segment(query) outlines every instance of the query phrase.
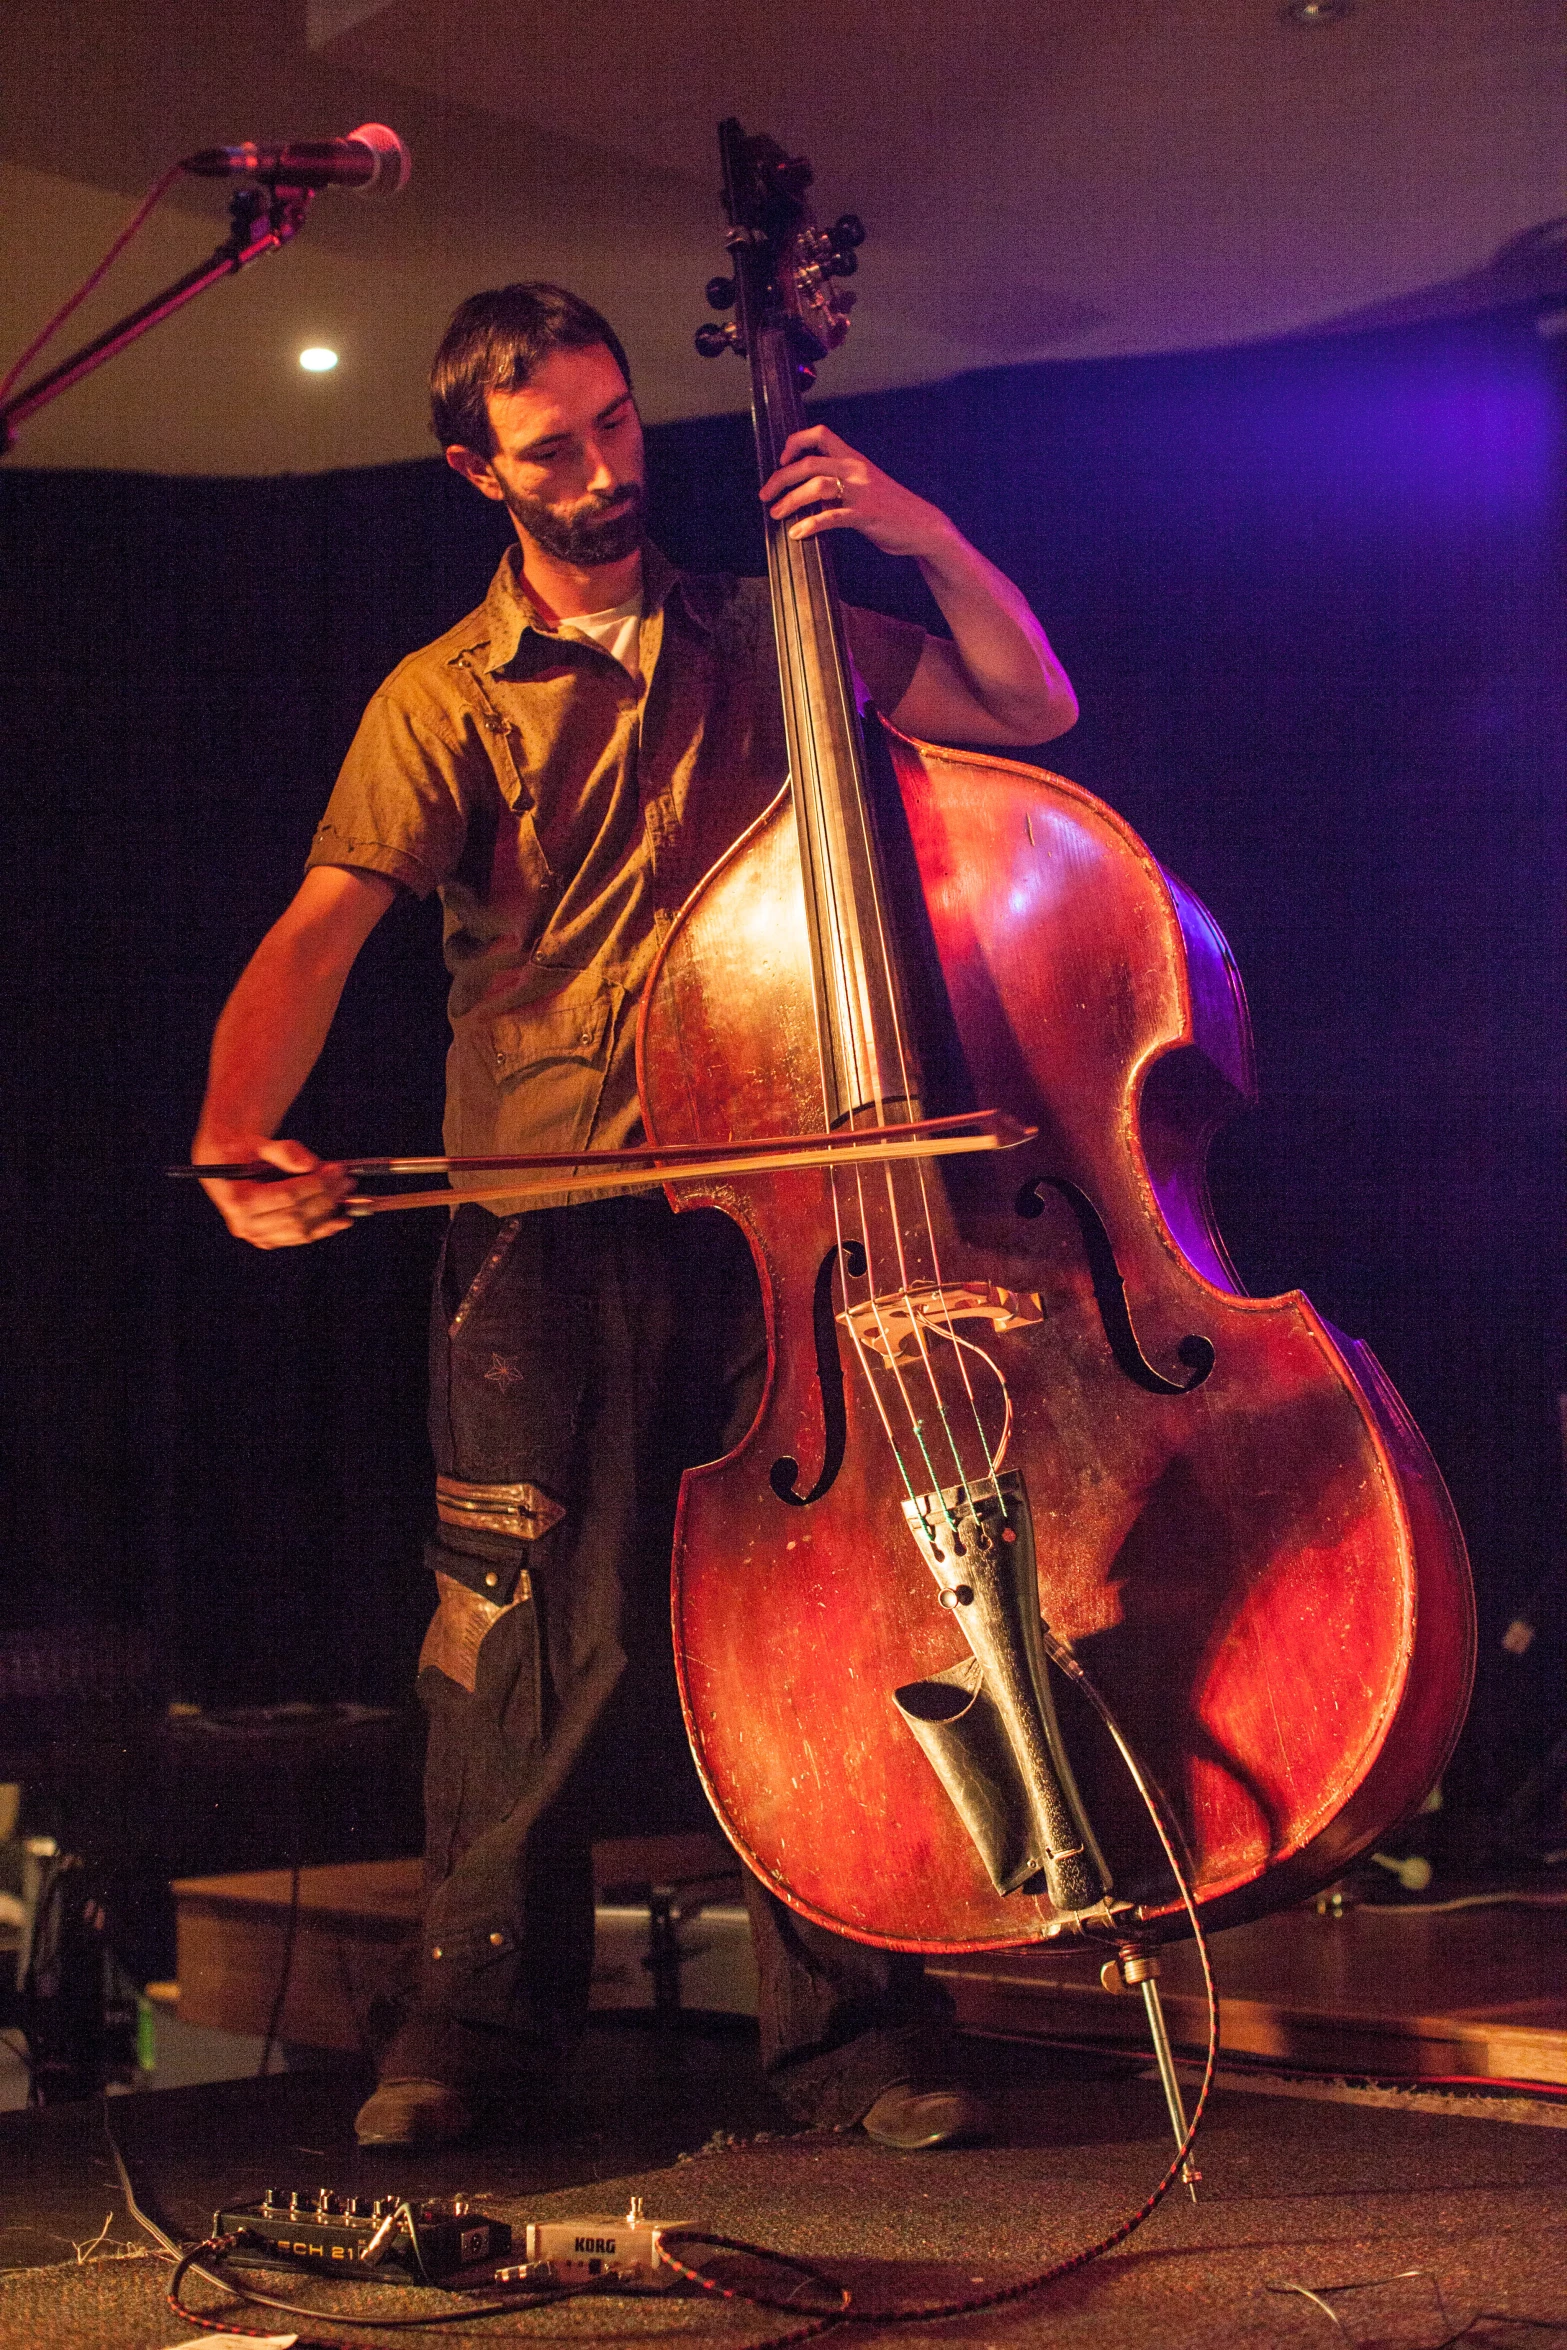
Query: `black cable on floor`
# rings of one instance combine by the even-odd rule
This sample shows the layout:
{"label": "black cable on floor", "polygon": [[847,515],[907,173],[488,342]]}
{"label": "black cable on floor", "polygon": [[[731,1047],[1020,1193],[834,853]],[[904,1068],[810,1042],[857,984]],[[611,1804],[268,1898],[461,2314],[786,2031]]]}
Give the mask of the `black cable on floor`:
{"label": "black cable on floor", "polygon": [[[971,2314],[1019,2300],[1047,2288],[1119,2246],[1146,2222],[1183,2174],[1207,2105],[1218,2058],[1219,2008],[1208,1949],[1190,1880],[1195,1871],[1176,1820],[1141,1766],[1113,1714],[1065,1644],[1055,1639],[1046,1627],[1044,1638],[1050,1659],[1080,1688],[1106,1725],[1153,1824],[1190,1924],[1202,1971],[1207,2002],[1208,2036],[1205,2066],[1196,2103],[1171,2165],[1142,2205],[1099,2240],[1003,2288],[946,2303],[866,2308],[848,2303],[839,2313],[822,2317],[813,2332],[835,2324],[925,2322]],[[768,2257],[766,2248],[689,2229],[671,2229],[660,2234],[662,2256],[682,2275],[705,2291],[767,2307],[783,2306],[754,2294],[723,2288],[669,2251],[670,2238]],[[776,2337],[753,2350],[779,2350],[790,2337]]]}
{"label": "black cable on floor", "polygon": [[290,1893],[282,1959],[257,2071],[258,2079],[268,2076],[290,1986],[294,1962],[299,1920],[301,1885],[301,1860],[296,1818],[296,1832],[290,1872]]}
{"label": "black cable on floor", "polygon": [[[210,2238],[179,2256],[167,2295],[169,2306],[183,2321],[223,2334],[253,2334],[259,2339],[271,2338],[265,2329],[238,2326],[229,2318],[211,2318],[190,2307],[179,2295],[186,2275],[195,2274],[225,2293],[255,2307],[337,2325],[378,2330],[421,2330],[463,2323],[559,2303],[603,2290],[620,2280],[598,2280],[531,2293],[524,2290],[505,2302],[464,2304],[457,2308],[417,2317],[381,2316],[362,2317],[299,2305],[258,2292],[201,2264],[200,2256],[205,2253],[218,2260],[230,2257],[239,2239],[232,2237]],[[328,2338],[310,2337],[318,2350],[345,2350]],[[412,2214],[403,2206],[412,2226]]]}
{"label": "black cable on floor", "polygon": [[129,2215],[153,2241],[167,2258],[177,2261],[182,2257],[181,2248],[156,2221],[149,2217],[138,2202],[130,2172],[110,2122],[107,2096],[100,2100],[103,2134],[110,2153]]}
{"label": "black cable on floor", "polygon": [[[842,2324],[926,2322],[975,2313],[1023,2299],[1074,2273],[1123,2243],[1146,2222],[1183,2174],[1205,2111],[1218,2059],[1219,2007],[1208,1950],[1191,1881],[1195,1873],[1179,1824],[1143,1769],[1114,1716],[1065,1644],[1054,1640],[1046,1628],[1045,1643],[1052,1660],[1078,1686],[1103,1719],[1151,1819],[1190,1924],[1203,1975],[1208,2013],[1207,2056],[1196,2104],[1171,2164],[1142,2205],[1100,2239],[1001,2289],[948,2302],[861,2309],[846,2288],[796,2258],[767,2247],[686,2227],[660,2231],[660,2252],[677,2274],[711,2296],[800,2316],[798,2300],[783,2301],[753,2290],[727,2286],[677,2258],[670,2242],[737,2252],[793,2271],[839,2296],[836,2308],[808,2313],[807,2322],[750,2349],[780,2350]],[[605,2278],[499,2303],[473,2305],[427,2318],[365,2318],[311,2309],[256,2292],[200,2263],[202,2252],[222,2261],[233,2254],[238,2238],[208,2239],[185,2254],[139,2210],[104,2104],[104,2126],[131,2214],[176,2263],[168,2304],[181,2319],[212,2331],[260,2332],[203,2316],[178,2297],[186,2275],[192,2274],[256,2307],[346,2326],[410,2331],[498,2316],[594,2293],[625,2292],[622,2280]],[[286,1993],[298,1903],[297,1863],[285,1959],[268,2036],[268,2054]],[[410,2209],[403,2208],[417,2256],[417,2227]],[[345,2350],[345,2346],[317,2339],[317,2350]]]}

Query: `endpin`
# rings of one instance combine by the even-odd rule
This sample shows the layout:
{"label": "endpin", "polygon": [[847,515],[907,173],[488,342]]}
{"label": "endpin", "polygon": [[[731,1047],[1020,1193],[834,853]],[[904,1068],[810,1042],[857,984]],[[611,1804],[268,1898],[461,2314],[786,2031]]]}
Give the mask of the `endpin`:
{"label": "endpin", "polygon": [[[1122,1944],[1116,1957],[1106,1962],[1099,1977],[1106,1990],[1140,1988],[1166,2104],[1178,2148],[1186,2144],[1189,2125],[1176,2072],[1157,1980],[1160,1969],[1156,1954],[1145,1945],[1129,1942]],[[1202,2174],[1188,2153],[1182,2162],[1180,2175],[1195,2204]]]}

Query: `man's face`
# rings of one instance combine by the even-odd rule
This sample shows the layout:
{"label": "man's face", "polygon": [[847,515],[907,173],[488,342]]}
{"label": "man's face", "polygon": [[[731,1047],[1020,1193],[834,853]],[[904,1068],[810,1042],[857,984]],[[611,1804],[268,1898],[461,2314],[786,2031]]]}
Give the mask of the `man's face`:
{"label": "man's face", "polygon": [[521,536],[558,561],[587,570],[620,562],[639,548],[645,503],[642,431],[634,400],[612,355],[601,345],[551,352],[520,391],[490,393],[487,405],[495,447],[487,458],[464,448],[448,448],[447,460],[488,497],[504,502]]}

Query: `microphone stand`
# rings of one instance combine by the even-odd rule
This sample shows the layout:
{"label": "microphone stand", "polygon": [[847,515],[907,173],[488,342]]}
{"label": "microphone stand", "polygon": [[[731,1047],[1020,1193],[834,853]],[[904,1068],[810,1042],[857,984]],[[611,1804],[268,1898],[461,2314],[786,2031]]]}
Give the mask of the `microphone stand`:
{"label": "microphone stand", "polygon": [[314,189],[275,184],[238,187],[229,202],[230,236],[206,260],[0,405],[0,456],[9,452],[15,441],[15,426],[208,288],[290,241],[301,225],[315,194]]}

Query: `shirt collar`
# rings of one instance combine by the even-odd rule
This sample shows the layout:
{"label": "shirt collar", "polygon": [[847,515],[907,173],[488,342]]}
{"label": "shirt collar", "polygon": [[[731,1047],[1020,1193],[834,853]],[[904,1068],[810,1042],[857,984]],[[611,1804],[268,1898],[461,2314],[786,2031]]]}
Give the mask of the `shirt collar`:
{"label": "shirt collar", "polygon": [[[543,618],[523,583],[520,548],[514,543],[503,554],[482,608],[487,628],[487,642],[482,657],[484,670],[493,675],[503,671],[516,657],[525,630],[554,641],[559,631]],[[701,628],[707,624],[684,592],[684,580],[656,546],[646,539],[643,543],[643,623],[661,613],[672,594],[679,592],[684,608]]]}

